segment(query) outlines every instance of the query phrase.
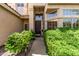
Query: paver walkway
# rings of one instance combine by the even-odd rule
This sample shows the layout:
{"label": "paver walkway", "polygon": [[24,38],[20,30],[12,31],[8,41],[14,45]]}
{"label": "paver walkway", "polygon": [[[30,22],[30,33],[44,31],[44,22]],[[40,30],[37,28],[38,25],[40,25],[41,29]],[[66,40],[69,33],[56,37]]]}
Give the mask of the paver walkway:
{"label": "paver walkway", "polygon": [[41,37],[36,37],[34,42],[33,43],[32,47],[28,55],[29,56],[42,56],[46,55],[47,56],[45,47],[43,38]]}

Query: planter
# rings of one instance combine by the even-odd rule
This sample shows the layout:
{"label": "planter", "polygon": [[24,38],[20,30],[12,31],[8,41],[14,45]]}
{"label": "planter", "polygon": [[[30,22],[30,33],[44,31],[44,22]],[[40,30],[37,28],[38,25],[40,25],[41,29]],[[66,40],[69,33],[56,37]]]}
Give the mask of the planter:
{"label": "planter", "polygon": [[18,53],[11,53],[8,51],[1,55],[2,56],[27,56],[30,51],[31,48],[34,40],[34,38],[33,38],[30,43],[29,45],[28,43],[28,48],[27,46],[24,50],[17,54]]}
{"label": "planter", "polygon": [[30,51],[34,40],[32,40],[28,46],[27,48],[26,46],[26,49],[20,53],[15,56],[27,56]]}

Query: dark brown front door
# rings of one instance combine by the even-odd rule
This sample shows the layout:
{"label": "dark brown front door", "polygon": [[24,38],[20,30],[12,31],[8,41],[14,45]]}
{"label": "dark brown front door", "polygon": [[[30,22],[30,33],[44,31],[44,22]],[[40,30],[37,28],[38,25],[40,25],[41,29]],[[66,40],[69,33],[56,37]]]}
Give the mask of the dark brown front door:
{"label": "dark brown front door", "polygon": [[35,21],[35,30],[36,34],[41,34],[41,21]]}

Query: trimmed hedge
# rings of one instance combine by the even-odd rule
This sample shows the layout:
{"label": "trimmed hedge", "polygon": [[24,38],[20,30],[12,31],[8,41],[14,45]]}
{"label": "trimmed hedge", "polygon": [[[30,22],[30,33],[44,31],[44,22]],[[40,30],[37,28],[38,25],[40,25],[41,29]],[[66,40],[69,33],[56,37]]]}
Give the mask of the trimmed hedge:
{"label": "trimmed hedge", "polygon": [[8,37],[8,40],[6,44],[5,45],[5,49],[6,51],[10,51],[12,53],[19,53],[27,47],[28,47],[28,45],[33,37],[33,35],[34,35],[32,31],[24,31],[20,33],[17,33],[19,32],[14,33]]}
{"label": "trimmed hedge", "polygon": [[49,56],[79,56],[79,29],[63,28],[58,28],[54,30],[48,30],[44,32],[44,37],[47,48],[47,51]]}

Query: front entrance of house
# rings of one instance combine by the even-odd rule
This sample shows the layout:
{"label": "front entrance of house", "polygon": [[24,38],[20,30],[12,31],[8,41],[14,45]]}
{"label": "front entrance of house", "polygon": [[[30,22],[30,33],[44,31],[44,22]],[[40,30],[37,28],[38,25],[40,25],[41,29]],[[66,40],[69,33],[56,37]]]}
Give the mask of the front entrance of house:
{"label": "front entrance of house", "polygon": [[42,31],[42,27],[43,25],[42,24],[43,20],[42,22],[43,18],[43,15],[41,14],[36,14],[35,17],[35,32],[37,35],[41,35]]}
{"label": "front entrance of house", "polygon": [[43,29],[44,25],[43,27],[44,23],[44,7],[46,6],[42,6],[38,5],[40,6],[34,6],[34,25],[35,29],[34,27],[36,35],[43,35],[43,32],[42,32],[44,28]]}

